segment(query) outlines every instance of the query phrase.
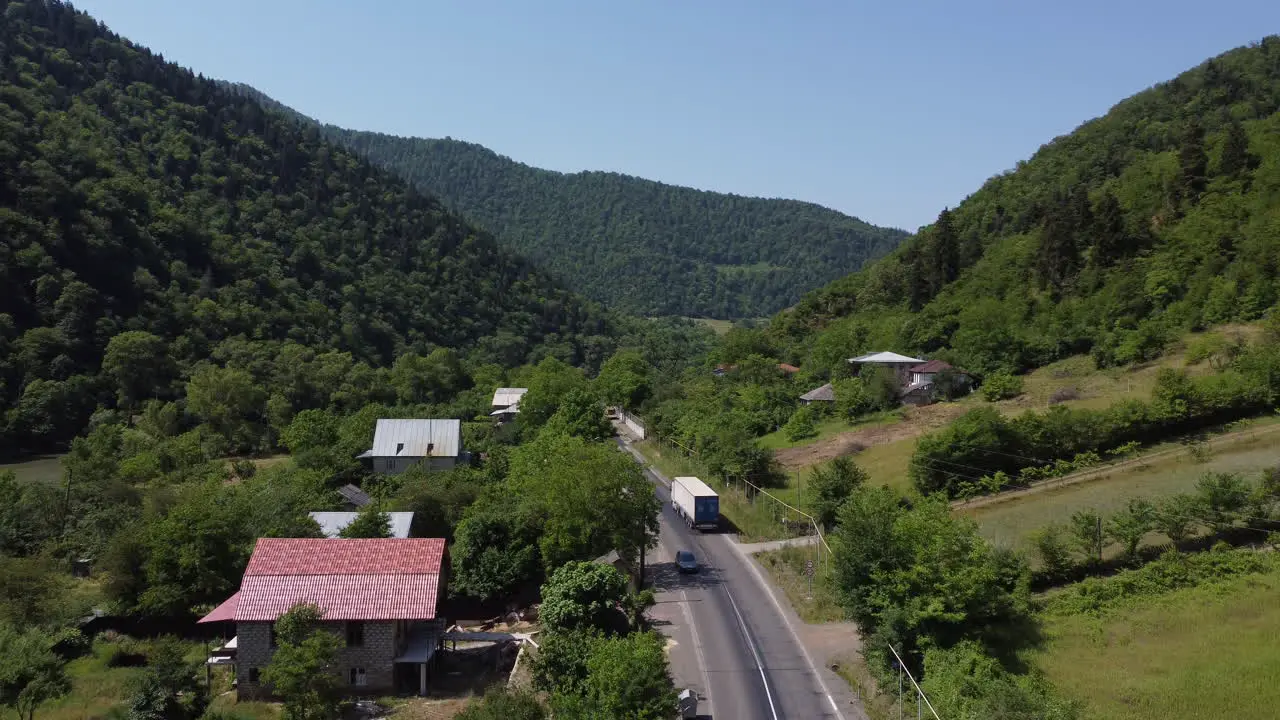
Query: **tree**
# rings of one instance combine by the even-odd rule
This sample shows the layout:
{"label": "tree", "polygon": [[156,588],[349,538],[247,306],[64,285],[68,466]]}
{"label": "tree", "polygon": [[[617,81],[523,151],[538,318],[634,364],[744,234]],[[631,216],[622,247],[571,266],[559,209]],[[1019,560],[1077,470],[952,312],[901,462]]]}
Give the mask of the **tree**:
{"label": "tree", "polygon": [[533,693],[519,690],[511,691],[500,686],[486,692],[478,702],[474,701],[454,717],[454,720],[545,720],[547,712]]}
{"label": "tree", "polygon": [[1093,251],[1091,260],[1094,265],[1100,267],[1108,267],[1126,253],[1128,243],[1126,233],[1123,209],[1113,192],[1108,189],[1103,191],[1094,210]]}
{"label": "tree", "polygon": [[43,702],[59,697],[70,691],[71,683],[65,672],[65,662],[52,650],[53,638],[34,627],[21,630],[6,624],[0,624],[0,704],[15,709],[20,720],[33,720],[36,708]]}
{"label": "tree", "polygon": [[868,477],[867,473],[849,458],[841,457],[833,460],[829,463],[814,468],[804,489],[805,508],[813,515],[824,530],[828,530],[834,526],[841,506],[854,492],[866,484]]}
{"label": "tree", "polygon": [[1130,500],[1124,508],[1113,515],[1106,524],[1106,535],[1112,540],[1122,545],[1127,558],[1135,558],[1138,546],[1146,534],[1153,530],[1154,518],[1154,507],[1149,501],[1139,498]]}
{"label": "tree", "polygon": [[532,427],[539,427],[550,419],[559,407],[563,399],[573,390],[586,388],[587,382],[581,371],[553,357],[547,357],[537,364],[527,382],[528,390],[520,401],[520,424]]}
{"label": "tree", "polygon": [[1078,549],[1085,557],[1087,561],[1101,563],[1104,546],[1104,539],[1102,517],[1094,510],[1087,510],[1074,512],[1070,519],[1069,527],[1073,539]]}
{"label": "tree", "polygon": [[568,720],[587,720],[597,718],[626,718],[630,720],[665,720],[673,715],[677,697],[669,674],[664,638],[653,631],[599,640],[595,644],[586,662],[586,677],[580,694],[554,693],[551,702],[556,717]]}
{"label": "tree", "polygon": [[336,717],[339,705],[337,654],[342,645],[342,639],[322,627],[323,611],[318,606],[300,603],[276,620],[275,629],[278,645],[269,664],[262,672],[262,678],[283,701],[285,720],[330,720]]}
{"label": "tree", "polygon": [[1196,491],[1199,502],[1211,524],[1218,530],[1231,525],[1235,522],[1239,513],[1248,504],[1249,488],[1247,483],[1241,476],[1231,473],[1209,472],[1197,480]]}
{"label": "tree", "polygon": [[1178,157],[1179,161],[1179,172],[1177,190],[1177,200],[1193,204],[1197,203],[1207,184],[1207,156],[1204,144],[1204,130],[1198,119],[1193,117],[1186,124],[1182,134]]}
{"label": "tree", "polygon": [[817,435],[813,420],[813,410],[808,406],[800,406],[792,415],[783,429],[788,439],[793,442],[806,438],[813,437]]}
{"label": "tree", "polygon": [[512,498],[496,491],[480,498],[466,510],[456,529],[453,545],[450,549],[452,567],[451,590],[461,595],[483,600],[508,596],[524,584],[536,579],[539,571],[538,525],[535,517],[523,511]]}
{"label": "tree", "polygon": [[195,677],[201,663],[186,661],[186,648],[180,640],[169,635],[153,641],[148,657],[147,671],[138,682],[130,702],[129,720],[194,720],[201,717],[208,704],[207,690]]}
{"label": "tree", "polygon": [[391,538],[391,520],[389,515],[376,504],[372,504],[361,509],[355,518],[338,533],[340,538]]}
{"label": "tree", "polygon": [[638,408],[650,395],[652,391],[650,378],[653,368],[637,350],[620,350],[604,363],[594,383],[600,397],[605,403],[631,409]]}
{"label": "tree", "polygon": [[991,374],[984,379],[981,387],[983,398],[989,402],[995,402],[1016,397],[1023,393],[1023,383],[1022,378],[1004,371]]}
{"label": "tree", "polygon": [[1153,513],[1154,528],[1165,535],[1176,546],[1192,535],[1198,523],[1197,516],[1201,514],[1201,504],[1196,496],[1183,493],[1168,497],[1160,504],[1158,512]]}
{"label": "tree", "polygon": [[119,404],[130,414],[140,401],[164,391],[171,372],[171,361],[168,356],[166,344],[162,338],[144,331],[127,331],[110,338],[104,354],[102,368],[116,383]]}
{"label": "tree", "polygon": [[1219,165],[1219,173],[1230,178],[1236,178],[1251,170],[1256,162],[1256,157],[1249,152],[1249,138],[1242,124],[1237,120],[1232,118],[1227,125],[1224,137]]}
{"label": "tree", "polygon": [[1071,567],[1072,563],[1068,539],[1061,525],[1053,523],[1033,533],[1031,540],[1033,547],[1041,562],[1041,571],[1050,578],[1062,577]]}
{"label": "tree", "polygon": [[1040,231],[1040,240],[1037,269],[1041,281],[1052,288],[1059,289],[1075,274],[1079,259],[1079,248],[1077,244],[1078,228],[1075,223],[1069,198],[1059,197],[1049,210]]}
{"label": "tree", "polygon": [[258,435],[256,425],[266,398],[264,393],[248,372],[240,369],[205,365],[193,374],[187,386],[187,409],[203,420],[225,440],[230,451],[244,451],[252,448]]}
{"label": "tree", "polygon": [[615,433],[612,426],[605,416],[603,405],[584,388],[575,388],[565,394],[558,407],[545,426],[546,432],[566,434],[592,441],[598,441],[612,437]]}
{"label": "tree", "polygon": [[928,266],[931,272],[930,283],[932,294],[937,294],[944,286],[957,278],[960,270],[959,261],[959,241],[953,225],[951,211],[945,208],[939,214],[930,234],[927,246],[928,258]]}
{"label": "tree", "polygon": [[557,568],[542,587],[542,603],[539,613],[540,619],[549,630],[573,630],[587,628],[606,630],[616,629],[621,619],[620,608],[627,594],[627,580],[615,567],[606,564],[586,561],[574,561]]}

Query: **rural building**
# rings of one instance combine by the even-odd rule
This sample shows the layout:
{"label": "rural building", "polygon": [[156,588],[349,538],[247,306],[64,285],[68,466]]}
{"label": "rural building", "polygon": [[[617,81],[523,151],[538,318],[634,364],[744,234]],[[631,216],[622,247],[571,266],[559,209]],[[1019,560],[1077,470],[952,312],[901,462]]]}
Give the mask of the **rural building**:
{"label": "rural building", "polygon": [[441,539],[333,539],[263,538],[258,541],[246,568],[239,591],[198,622],[203,623],[230,622],[235,624],[235,640],[219,649],[218,665],[230,660],[234,665],[240,699],[270,698],[271,691],[260,679],[274,652],[274,622],[298,603],[314,603],[324,611],[325,629],[344,639],[335,667],[351,694],[426,693],[431,669],[446,624],[436,615],[438,602],[444,594],[445,541]]}
{"label": "rural building", "polygon": [[[326,512],[318,511],[309,513],[310,517],[317,522],[323,534],[329,538],[337,538],[342,530],[355,520],[359,512]],[[414,512],[387,512],[390,522],[391,538],[406,538],[410,537]]]}
{"label": "rural building", "polygon": [[818,402],[833,402],[836,400],[834,390],[832,383],[827,383],[800,396],[801,404],[808,405]]}
{"label": "rural building", "polygon": [[517,405],[523,396],[529,390],[526,388],[496,388],[491,405],[495,410],[499,410]]}
{"label": "rural building", "polygon": [[461,421],[457,419],[377,419],[372,448],[358,457],[372,461],[372,469],[376,472],[387,474],[398,474],[416,464],[425,462],[429,470],[448,470],[458,464],[463,454],[461,434]]}
{"label": "rural building", "polygon": [[905,386],[909,383],[909,376],[910,368],[925,363],[923,359],[909,357],[893,352],[883,351],[868,354],[849,359],[848,362],[861,367],[872,366],[886,367],[892,369],[897,375],[900,383]]}
{"label": "rural building", "polygon": [[947,372],[950,376],[948,381],[955,384],[952,389],[967,391],[971,383],[971,378],[965,371],[955,368],[944,361],[935,359],[909,368],[907,385],[902,389],[902,399],[904,404],[913,405],[924,405],[934,402],[940,393],[945,394],[946,388],[939,387],[939,375]]}
{"label": "rural building", "polygon": [[338,489],[337,492],[342,498],[343,505],[350,509],[357,510],[368,505],[373,501],[367,493],[357,486],[352,484],[346,484]]}

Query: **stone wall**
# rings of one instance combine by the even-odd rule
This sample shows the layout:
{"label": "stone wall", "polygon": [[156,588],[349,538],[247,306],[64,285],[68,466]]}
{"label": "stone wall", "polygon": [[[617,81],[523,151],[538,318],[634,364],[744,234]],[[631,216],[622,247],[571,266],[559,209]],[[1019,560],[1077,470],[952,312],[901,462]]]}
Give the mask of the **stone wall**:
{"label": "stone wall", "polygon": [[[397,634],[395,621],[364,622],[364,643],[357,647],[346,647],[346,624],[341,622],[325,623],[325,629],[337,635],[344,643],[338,654],[337,666],[341,675],[340,684],[351,694],[394,691],[394,661],[397,651]],[[250,682],[251,669],[256,668],[260,674],[269,663],[274,650],[270,645],[271,623],[242,623],[237,623],[237,676],[239,696],[244,699],[255,699],[269,697],[270,689],[262,684]],[[349,687],[351,668],[364,668],[367,682],[365,687]]]}

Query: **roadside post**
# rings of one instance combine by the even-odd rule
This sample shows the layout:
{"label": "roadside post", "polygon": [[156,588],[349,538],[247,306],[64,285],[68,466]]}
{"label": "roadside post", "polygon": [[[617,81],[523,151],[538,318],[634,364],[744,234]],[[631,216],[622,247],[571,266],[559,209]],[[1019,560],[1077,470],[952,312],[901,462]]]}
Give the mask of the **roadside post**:
{"label": "roadside post", "polygon": [[808,590],[807,599],[812,600],[812,589],[813,577],[815,569],[813,560],[806,560],[805,573],[808,579]]}

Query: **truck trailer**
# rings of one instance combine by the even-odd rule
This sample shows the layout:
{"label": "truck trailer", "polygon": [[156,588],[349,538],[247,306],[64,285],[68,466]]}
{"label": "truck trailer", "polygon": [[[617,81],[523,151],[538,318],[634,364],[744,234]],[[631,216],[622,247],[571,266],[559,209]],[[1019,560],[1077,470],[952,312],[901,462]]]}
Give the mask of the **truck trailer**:
{"label": "truck trailer", "polygon": [[671,498],[673,508],[686,522],[689,527],[701,530],[713,530],[719,528],[719,499],[717,493],[697,477],[675,477],[671,486]]}

